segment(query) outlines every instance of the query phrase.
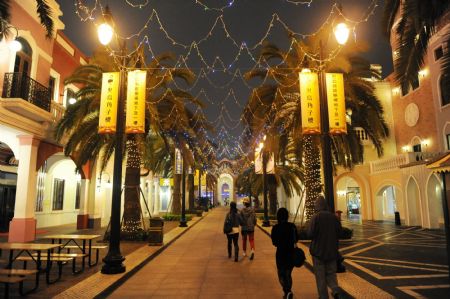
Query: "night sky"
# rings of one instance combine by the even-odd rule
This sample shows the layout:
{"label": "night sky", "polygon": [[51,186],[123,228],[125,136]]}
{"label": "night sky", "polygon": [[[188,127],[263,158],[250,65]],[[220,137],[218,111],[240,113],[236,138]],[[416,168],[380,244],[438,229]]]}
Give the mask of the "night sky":
{"label": "night sky", "polygon": [[[208,77],[201,77],[190,93],[197,95],[202,89],[206,92],[199,96],[207,105],[205,112],[209,120],[214,123],[219,140],[229,145],[229,151],[233,150],[231,145],[236,141],[242,129],[238,122],[241,112],[251,90],[238,76],[233,79],[233,74],[238,70],[244,73],[255,64],[250,55],[244,50],[235,62],[240,46],[244,43],[248,48],[252,48],[259,43],[266,33],[275,12],[289,28],[298,33],[307,34],[315,32],[323,23],[329,15],[334,2],[326,0],[313,0],[310,5],[295,5],[286,0],[236,0],[222,11],[214,9],[225,6],[234,1],[204,0],[200,1],[212,9],[208,9],[194,0],[172,0],[78,1],[85,4],[90,9],[97,7],[93,14],[93,19],[81,21],[86,15],[81,9],[78,16],[73,1],[59,1],[63,14],[62,19],[66,26],[64,32],[85,54],[90,55],[99,46],[94,23],[99,22],[100,8],[98,4],[109,4],[120,35],[129,36],[138,32],[145,24],[152,12],[156,12],[166,32],[176,43],[167,39],[156,20],[156,15],[139,36],[128,41],[129,47],[148,37],[148,45],[154,53],[171,52],[185,56],[190,50],[176,44],[190,45],[194,40],[198,43],[207,36],[199,45],[198,49],[204,60],[199,59],[195,48],[187,58],[187,65],[198,75],[202,70],[208,71],[207,63],[211,68],[218,57],[224,62],[227,72],[222,72],[223,66],[216,62],[213,73],[210,67]],[[387,40],[382,36],[380,23],[384,1],[377,0],[378,6],[368,21],[360,23],[350,37],[369,43],[370,49],[364,56],[372,63],[381,64],[383,68],[383,78],[392,71],[391,51]],[[355,0],[349,1],[341,0],[344,15],[353,20],[363,19],[368,7],[375,0]],[[275,20],[266,39],[286,49],[289,41],[282,26]],[[257,58],[260,46],[251,51],[252,57]],[[222,19],[232,40],[227,37],[221,22]],[[236,100],[229,95],[231,89],[235,92]],[[210,32],[216,20],[219,20],[214,30]],[[151,53],[147,49],[147,56],[151,58]],[[256,86],[259,82],[252,82],[251,86]],[[143,4],[142,8],[132,6]],[[233,153],[222,153],[226,155]]]}

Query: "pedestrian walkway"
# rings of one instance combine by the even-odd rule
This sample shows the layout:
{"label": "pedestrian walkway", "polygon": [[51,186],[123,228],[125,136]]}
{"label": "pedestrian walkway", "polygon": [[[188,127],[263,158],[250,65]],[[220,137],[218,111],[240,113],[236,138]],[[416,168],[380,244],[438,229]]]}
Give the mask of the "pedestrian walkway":
{"label": "pedestrian walkway", "polygon": [[[277,279],[275,260],[275,249],[272,245],[269,237],[256,227],[255,238],[256,253],[253,261],[242,257],[241,247],[239,262],[235,262],[227,257],[226,238],[222,231],[224,218],[228,208],[215,208],[206,217],[154,259],[136,273],[115,291],[111,294],[110,298],[271,298],[282,298],[282,290]],[[293,269],[293,291],[296,298],[318,298],[313,274],[306,267]]]}

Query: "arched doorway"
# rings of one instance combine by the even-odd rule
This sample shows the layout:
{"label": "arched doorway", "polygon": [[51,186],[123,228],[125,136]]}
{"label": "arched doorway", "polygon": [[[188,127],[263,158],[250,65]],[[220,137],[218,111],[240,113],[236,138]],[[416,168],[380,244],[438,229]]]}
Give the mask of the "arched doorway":
{"label": "arched doorway", "polygon": [[421,226],[422,224],[421,218],[420,201],[419,188],[417,182],[411,177],[408,181],[407,185],[406,200],[407,204],[408,214],[407,224],[411,226]]}
{"label": "arched doorway", "polygon": [[30,73],[32,61],[32,49],[28,42],[23,38],[18,36],[17,40],[21,45],[21,50],[16,53],[16,55],[14,63],[14,72],[17,73],[21,73],[26,76],[30,76]]}
{"label": "arched doorway", "polygon": [[438,228],[444,225],[444,221],[442,205],[442,186],[440,181],[435,174],[432,174],[429,179],[427,183],[427,191],[426,189],[427,195],[428,205],[430,224],[430,228]]}
{"label": "arched doorway", "polygon": [[18,162],[12,150],[6,143],[0,142],[0,232],[7,232],[9,229],[9,222],[13,219],[14,213],[16,192],[17,178],[17,174]]}
{"label": "arched doorway", "polygon": [[[232,176],[227,173],[222,173],[219,177],[217,189],[218,187],[218,190],[219,198],[218,198],[221,205],[224,205],[225,201],[229,202],[234,201],[234,180]],[[222,192],[226,190],[229,190],[226,192]]]}
{"label": "arched doorway", "polygon": [[355,179],[349,176],[344,176],[339,178],[336,184],[336,191],[337,195],[336,204],[336,210],[341,210],[345,216],[346,214],[348,218],[357,220],[361,219],[362,212],[361,192],[362,192],[361,188]]}
{"label": "arched doorway", "polygon": [[386,220],[393,221],[395,218],[395,212],[398,211],[397,199],[399,195],[399,191],[397,187],[393,185],[388,185],[383,187],[376,193],[375,204],[375,220]]}
{"label": "arched doorway", "polygon": [[222,198],[227,199],[231,198],[230,197],[230,186],[226,183],[225,182],[222,186],[221,190],[221,194]]}

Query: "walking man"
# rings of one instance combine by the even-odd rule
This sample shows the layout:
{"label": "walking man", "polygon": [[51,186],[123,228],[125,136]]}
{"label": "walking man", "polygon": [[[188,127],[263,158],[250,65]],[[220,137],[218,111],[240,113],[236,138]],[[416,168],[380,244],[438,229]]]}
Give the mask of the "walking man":
{"label": "walking man", "polygon": [[327,286],[331,288],[332,292],[334,298],[339,298],[340,290],[337,281],[336,271],[337,267],[338,249],[338,239],[341,228],[341,224],[335,215],[329,211],[324,196],[319,196],[315,203],[316,214],[312,218],[310,224],[308,233],[312,240],[310,247],[310,252],[313,258],[313,262],[317,288],[320,299],[324,299],[328,298],[328,293]]}
{"label": "walking man", "polygon": [[244,258],[247,254],[246,252],[247,244],[247,238],[248,236],[250,247],[251,247],[250,260],[253,260],[254,256],[255,247],[254,242],[254,228],[256,224],[256,218],[254,210],[250,205],[250,199],[246,196],[243,200],[244,207],[240,213],[240,220],[242,239],[243,254]]}

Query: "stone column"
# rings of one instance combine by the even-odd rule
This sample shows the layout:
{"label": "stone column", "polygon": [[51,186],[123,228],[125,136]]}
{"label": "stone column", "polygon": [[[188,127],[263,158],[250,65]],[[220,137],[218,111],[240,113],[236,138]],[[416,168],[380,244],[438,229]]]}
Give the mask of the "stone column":
{"label": "stone column", "polygon": [[81,182],[80,204],[79,213],[77,216],[77,229],[84,229],[88,228],[88,222],[89,216],[88,212],[89,190],[90,180],[88,179],[82,179]]}
{"label": "stone column", "polygon": [[26,242],[35,240],[36,232],[36,227],[35,210],[37,174],[36,165],[39,140],[29,136],[21,135],[17,136],[20,145],[19,152],[19,161],[17,181],[15,206],[14,213],[14,217],[10,223],[8,239],[9,242]]}
{"label": "stone column", "polygon": [[159,178],[156,178],[154,181],[154,186],[155,190],[154,195],[154,216],[159,216],[160,206],[160,193],[159,182]]}

